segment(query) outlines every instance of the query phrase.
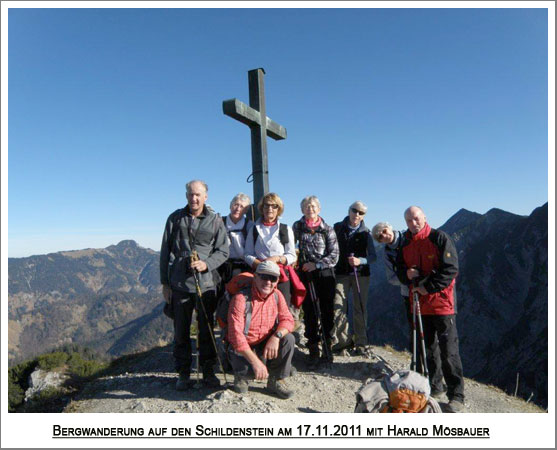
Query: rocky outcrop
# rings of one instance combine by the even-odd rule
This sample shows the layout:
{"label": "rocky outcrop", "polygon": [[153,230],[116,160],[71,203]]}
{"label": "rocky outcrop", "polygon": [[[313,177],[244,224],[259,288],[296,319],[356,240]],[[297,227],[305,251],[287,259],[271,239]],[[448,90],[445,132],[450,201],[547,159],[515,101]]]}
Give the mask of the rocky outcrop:
{"label": "rocky outcrop", "polygon": [[25,393],[25,401],[28,401],[36,395],[49,389],[56,389],[63,385],[68,378],[68,376],[62,372],[56,371],[46,371],[38,368],[30,374],[28,383],[29,387]]}

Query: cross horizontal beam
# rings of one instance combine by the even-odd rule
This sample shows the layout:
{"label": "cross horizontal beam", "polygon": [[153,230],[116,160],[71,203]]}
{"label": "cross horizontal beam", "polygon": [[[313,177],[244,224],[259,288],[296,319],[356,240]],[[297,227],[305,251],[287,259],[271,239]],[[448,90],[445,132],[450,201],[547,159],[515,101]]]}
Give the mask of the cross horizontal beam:
{"label": "cross horizontal beam", "polygon": [[[237,99],[223,100],[223,113],[245,124],[250,127],[257,126],[261,126],[261,116],[260,112],[254,109]],[[266,122],[265,126],[267,135],[275,140],[281,140],[286,139],[287,135],[286,128],[278,124],[268,117],[266,117]]]}

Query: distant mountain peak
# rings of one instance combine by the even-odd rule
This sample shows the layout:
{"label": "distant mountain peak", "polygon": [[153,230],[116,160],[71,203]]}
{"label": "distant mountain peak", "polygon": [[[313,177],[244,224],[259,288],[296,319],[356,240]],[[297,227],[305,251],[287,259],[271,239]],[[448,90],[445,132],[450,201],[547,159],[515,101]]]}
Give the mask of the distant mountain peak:
{"label": "distant mountain peak", "polygon": [[497,208],[492,208],[484,214],[487,216],[493,216],[499,218],[521,217],[519,215]]}
{"label": "distant mountain peak", "polygon": [[138,246],[137,242],[133,240],[123,240],[116,244],[115,247],[120,248],[124,248],[128,247],[137,248]]}
{"label": "distant mountain peak", "polygon": [[138,252],[146,252],[150,254],[155,254],[156,252],[151,249],[142,247],[134,240],[129,239],[127,240],[121,240],[118,244],[109,246],[102,250],[110,253],[114,253],[122,255],[126,257],[130,257],[134,258]]}
{"label": "distant mountain peak", "polygon": [[452,217],[453,218],[458,217],[460,218],[465,217],[471,217],[476,218],[480,216],[480,214],[466,209],[464,208],[462,208],[456,212]]}
{"label": "distant mountain peak", "polygon": [[447,233],[451,234],[457,231],[466,227],[480,218],[481,214],[467,210],[467,209],[462,208],[455,213],[452,217],[448,219],[446,223],[440,228]]}

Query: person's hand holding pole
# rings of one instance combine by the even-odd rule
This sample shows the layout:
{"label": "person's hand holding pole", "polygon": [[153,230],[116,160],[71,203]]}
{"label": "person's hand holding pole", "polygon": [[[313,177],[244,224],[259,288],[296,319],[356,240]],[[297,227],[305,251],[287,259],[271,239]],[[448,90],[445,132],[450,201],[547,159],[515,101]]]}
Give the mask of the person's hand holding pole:
{"label": "person's hand holding pole", "polygon": [[191,268],[196,271],[199,272],[203,272],[207,270],[207,264],[203,261],[198,259],[198,260],[191,262]]}
{"label": "person's hand holding pole", "polygon": [[[407,269],[407,276],[409,280],[414,280],[414,279],[419,277],[420,276],[420,272],[419,271],[416,267],[411,267],[413,268]],[[413,282],[413,288],[414,292],[416,292],[421,295],[428,295],[428,291],[422,286],[418,286],[417,280]]]}
{"label": "person's hand holding pole", "polygon": [[348,258],[348,261],[351,267],[355,268],[361,264],[360,258],[357,257],[356,258],[352,252]]}
{"label": "person's hand holding pole", "polygon": [[418,269],[414,267],[407,269],[407,276],[409,280],[413,280],[415,278],[419,277],[420,274]]}

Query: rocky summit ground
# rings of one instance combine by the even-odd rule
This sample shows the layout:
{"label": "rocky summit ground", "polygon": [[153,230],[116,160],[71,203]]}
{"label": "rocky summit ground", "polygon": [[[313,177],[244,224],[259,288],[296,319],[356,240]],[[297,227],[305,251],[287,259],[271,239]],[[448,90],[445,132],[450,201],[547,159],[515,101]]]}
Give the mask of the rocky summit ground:
{"label": "rocky summit ground", "polygon": [[[384,371],[409,368],[409,354],[395,351],[389,348],[371,346],[369,356],[336,356],[332,368],[320,368],[315,371],[308,370],[305,360],[306,350],[298,347],[293,361],[299,373],[288,379],[288,386],[296,392],[293,398],[284,400],[268,395],[263,382],[251,382],[249,392],[245,394],[237,394],[232,389],[233,375],[227,375],[228,386],[224,386],[224,377],[222,373],[217,374],[223,384],[220,389],[209,389],[200,385],[184,392],[175,391],[177,376],[173,369],[171,347],[164,346],[124,359],[110,374],[90,382],[66,407],[64,412],[76,413],[269,413],[353,412],[355,405],[355,393],[366,379],[379,377]],[[499,389],[465,378],[465,413],[538,413],[546,411],[533,404],[506,394]],[[445,397],[439,401],[443,409],[449,401]]]}

